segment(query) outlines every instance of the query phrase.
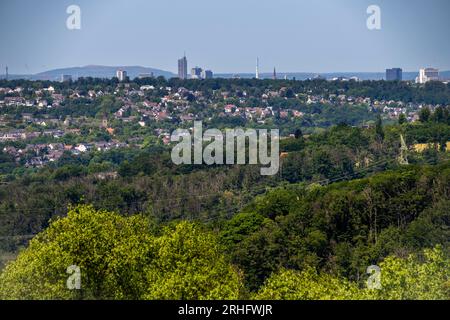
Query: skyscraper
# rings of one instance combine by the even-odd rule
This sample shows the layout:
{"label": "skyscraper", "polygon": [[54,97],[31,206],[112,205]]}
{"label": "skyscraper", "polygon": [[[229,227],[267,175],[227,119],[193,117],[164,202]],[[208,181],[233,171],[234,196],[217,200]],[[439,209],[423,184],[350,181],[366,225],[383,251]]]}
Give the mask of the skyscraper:
{"label": "skyscraper", "polygon": [[194,79],[200,79],[202,74],[202,68],[201,68],[197,66],[191,69],[191,78]]}
{"label": "skyscraper", "polygon": [[125,81],[127,77],[127,72],[123,70],[117,70],[116,72],[116,76],[119,80],[121,82]]}
{"label": "skyscraper", "polygon": [[185,55],[184,56],[184,57],[178,60],[178,77],[183,80],[187,79],[188,65],[187,59]]}
{"label": "skyscraper", "polygon": [[273,80],[276,80],[277,78],[276,68],[274,66],[273,75]]}
{"label": "skyscraper", "polygon": [[203,70],[201,76],[204,79],[212,79],[213,77],[213,72],[210,70]]}
{"label": "skyscraper", "polygon": [[402,69],[400,68],[393,68],[391,69],[386,69],[386,80],[389,81],[402,81]]}
{"label": "skyscraper", "polygon": [[416,79],[416,83],[423,84],[430,81],[439,81],[439,70],[434,68],[424,68],[419,70],[419,75]]}
{"label": "skyscraper", "polygon": [[7,81],[9,76],[8,71],[8,66],[6,66],[6,70],[5,77]]}

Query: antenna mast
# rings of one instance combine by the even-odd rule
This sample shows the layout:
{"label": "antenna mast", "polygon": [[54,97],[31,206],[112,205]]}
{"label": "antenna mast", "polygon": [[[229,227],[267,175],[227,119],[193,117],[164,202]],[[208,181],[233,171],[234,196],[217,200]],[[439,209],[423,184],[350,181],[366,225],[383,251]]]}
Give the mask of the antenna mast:
{"label": "antenna mast", "polygon": [[255,74],[256,79],[259,79],[259,58],[257,58],[256,61],[256,76]]}

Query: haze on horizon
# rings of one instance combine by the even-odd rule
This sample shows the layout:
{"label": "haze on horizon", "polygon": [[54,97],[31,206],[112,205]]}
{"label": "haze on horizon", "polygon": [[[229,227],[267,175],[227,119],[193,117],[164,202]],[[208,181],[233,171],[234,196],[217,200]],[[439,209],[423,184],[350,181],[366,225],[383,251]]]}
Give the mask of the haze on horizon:
{"label": "haze on horizon", "polygon": [[[197,65],[212,70],[216,73],[231,73],[254,72],[256,56],[260,58],[260,72],[271,72],[275,66],[279,72],[382,72],[389,67],[400,67],[407,71],[415,71],[422,67],[434,67],[444,70],[450,70],[450,44],[448,40],[450,0],[240,0],[215,1],[207,0],[63,0],[59,1],[1,0],[0,5],[0,74],[8,64],[10,74],[33,74],[51,69],[89,65],[141,65],[176,72],[176,61],[186,52],[190,67]],[[375,4],[381,7],[382,29],[371,31],[366,28],[367,6]],[[66,29],[67,7],[73,3],[81,7],[81,30],[70,30]]]}

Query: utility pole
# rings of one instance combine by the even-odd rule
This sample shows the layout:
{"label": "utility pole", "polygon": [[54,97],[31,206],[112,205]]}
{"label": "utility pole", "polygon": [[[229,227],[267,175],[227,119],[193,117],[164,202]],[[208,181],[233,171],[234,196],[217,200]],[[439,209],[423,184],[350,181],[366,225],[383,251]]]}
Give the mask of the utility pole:
{"label": "utility pole", "polygon": [[408,149],[403,136],[401,133],[400,138],[401,142],[400,153],[400,154],[398,158],[398,161],[400,165],[408,165],[409,163],[407,157],[407,155]]}

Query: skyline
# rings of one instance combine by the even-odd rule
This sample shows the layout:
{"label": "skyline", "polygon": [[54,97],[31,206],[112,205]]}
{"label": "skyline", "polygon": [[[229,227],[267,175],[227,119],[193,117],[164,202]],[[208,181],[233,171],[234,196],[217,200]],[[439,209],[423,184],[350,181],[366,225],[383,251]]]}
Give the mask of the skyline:
{"label": "skyline", "polygon": [[[450,8],[450,2],[443,0],[434,0],[424,3],[419,0],[406,1],[366,0],[313,0],[296,1],[292,0],[271,1],[263,0],[229,1],[225,3],[211,3],[205,0],[194,0],[188,4],[180,0],[160,1],[83,0],[54,2],[47,0],[36,3],[25,0],[3,0],[0,5],[0,36],[3,42],[0,58],[1,75],[8,64],[10,74],[34,74],[53,69],[91,65],[122,66],[145,66],[177,73],[176,62],[186,50],[190,66],[201,65],[218,73],[254,73],[256,56],[260,59],[260,73],[270,73],[275,66],[279,74],[300,72],[323,73],[346,72],[383,72],[387,68],[401,67],[405,72],[414,72],[424,67],[433,67],[443,70],[450,70],[450,43],[444,40],[450,28],[450,21],[445,17]],[[67,17],[66,8],[73,3],[81,7],[81,30],[68,30],[65,25]],[[368,16],[365,9],[372,4],[378,4],[381,9],[382,30],[368,30],[366,23]]]}
{"label": "skyline", "polygon": [[[216,73],[211,70],[205,70],[197,66],[190,68],[190,72],[184,79],[237,78],[252,79],[250,78],[263,79],[306,80],[318,77],[329,80],[341,79],[375,80],[394,80],[392,74],[392,70],[400,70],[400,77],[394,76],[395,80],[406,81],[416,81],[420,78],[421,70],[437,70],[440,80],[445,82],[450,80],[450,70],[441,70],[430,67],[425,67],[415,71],[406,71],[401,68],[387,68],[383,71],[367,72],[362,71],[348,72],[344,71],[340,72],[287,72],[278,72],[276,66],[270,71],[247,72],[227,73]],[[59,68],[33,74],[0,73],[0,79],[7,79],[14,80],[18,79],[33,80],[42,80],[59,81],[64,78],[69,77],[74,80],[80,77],[105,78],[110,78],[117,77],[118,72],[126,72],[130,79],[141,78],[146,76],[157,77],[162,76],[167,79],[174,78],[180,78],[179,74],[156,68],[141,66],[113,66],[89,65],[88,66]],[[192,75],[194,68],[199,70],[195,76]]]}

